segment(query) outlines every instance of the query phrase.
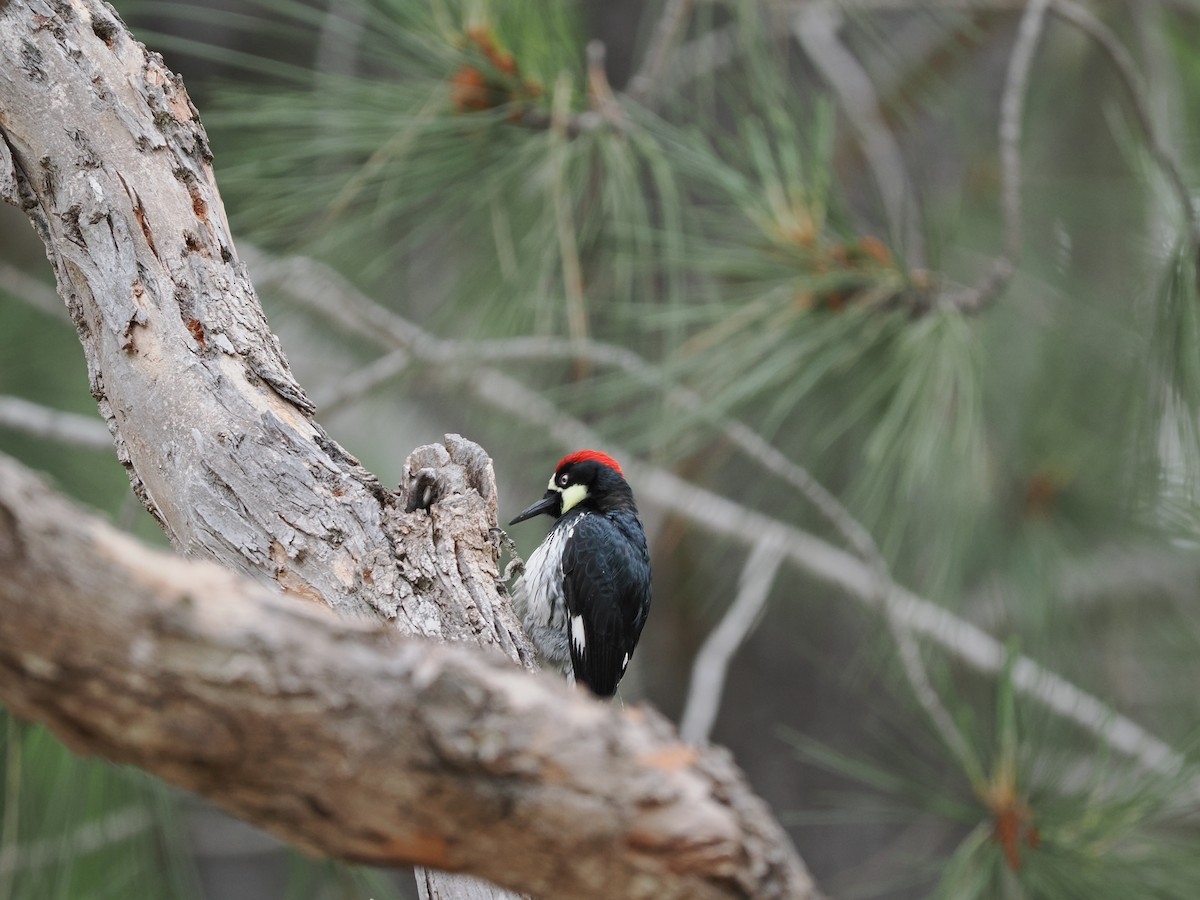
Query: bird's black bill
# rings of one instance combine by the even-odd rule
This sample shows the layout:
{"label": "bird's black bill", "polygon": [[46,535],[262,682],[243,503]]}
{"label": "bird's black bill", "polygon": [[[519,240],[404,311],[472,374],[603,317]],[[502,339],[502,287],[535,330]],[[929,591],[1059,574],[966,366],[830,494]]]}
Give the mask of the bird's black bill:
{"label": "bird's black bill", "polygon": [[553,490],[548,490],[544,497],[524,510],[510,521],[510,526],[526,520],[541,514],[556,513],[561,502],[561,494]]}

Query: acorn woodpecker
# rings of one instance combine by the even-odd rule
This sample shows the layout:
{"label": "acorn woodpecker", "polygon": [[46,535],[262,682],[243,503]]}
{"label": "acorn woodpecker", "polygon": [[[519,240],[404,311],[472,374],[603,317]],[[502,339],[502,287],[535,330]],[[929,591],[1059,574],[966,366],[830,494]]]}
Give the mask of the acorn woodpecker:
{"label": "acorn woodpecker", "polygon": [[511,519],[510,526],[545,512],[557,520],[544,541],[531,555],[514,589],[515,605],[534,644],[545,659],[600,696],[612,696],[627,667],[641,633],[651,602],[651,569],[646,537],[630,488],[618,463],[605,453],[584,449],[559,461],[544,497]]}

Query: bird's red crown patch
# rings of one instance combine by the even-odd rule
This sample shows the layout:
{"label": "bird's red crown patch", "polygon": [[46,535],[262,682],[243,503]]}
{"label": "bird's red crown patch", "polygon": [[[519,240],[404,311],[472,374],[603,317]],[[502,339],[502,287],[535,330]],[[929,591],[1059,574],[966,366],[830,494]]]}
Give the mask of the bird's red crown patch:
{"label": "bird's red crown patch", "polygon": [[561,460],[556,467],[556,471],[560,470],[564,465],[588,461],[595,461],[612,469],[618,474],[624,477],[621,467],[613,458],[602,452],[593,450],[582,450],[569,455]]}

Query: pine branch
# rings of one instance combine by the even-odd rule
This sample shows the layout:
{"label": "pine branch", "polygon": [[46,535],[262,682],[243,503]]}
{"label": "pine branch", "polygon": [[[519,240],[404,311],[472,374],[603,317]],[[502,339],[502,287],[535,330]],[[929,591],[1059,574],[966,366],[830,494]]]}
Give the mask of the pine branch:
{"label": "pine branch", "polygon": [[1150,154],[1178,201],[1192,246],[1200,250],[1200,219],[1179,166],[1150,113],[1144,85],[1131,55],[1117,35],[1085,7],[1074,0],[1031,0],[1026,3],[1011,57],[1002,102],[999,134],[1004,228],[1004,250],[992,263],[991,271],[973,288],[950,296],[946,301],[969,313],[977,312],[989,305],[1006,289],[1017,269],[1022,251],[1020,146],[1025,97],[1028,91],[1033,53],[1040,39],[1047,11],[1074,25],[1093,40],[1109,60],[1128,96],[1136,123],[1146,141]]}

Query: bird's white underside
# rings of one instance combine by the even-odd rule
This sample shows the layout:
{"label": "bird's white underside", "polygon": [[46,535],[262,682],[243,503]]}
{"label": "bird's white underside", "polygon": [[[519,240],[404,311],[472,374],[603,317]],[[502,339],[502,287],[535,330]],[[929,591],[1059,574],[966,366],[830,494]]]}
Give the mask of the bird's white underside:
{"label": "bird's white underside", "polygon": [[573,640],[581,647],[587,647],[581,620],[578,627],[568,626],[563,583],[562,558],[566,543],[573,536],[576,522],[590,513],[584,512],[565,529],[552,529],[545,541],[533,551],[526,563],[524,573],[514,586],[514,604],[532,641],[546,661],[568,673],[573,672],[569,642]]}

